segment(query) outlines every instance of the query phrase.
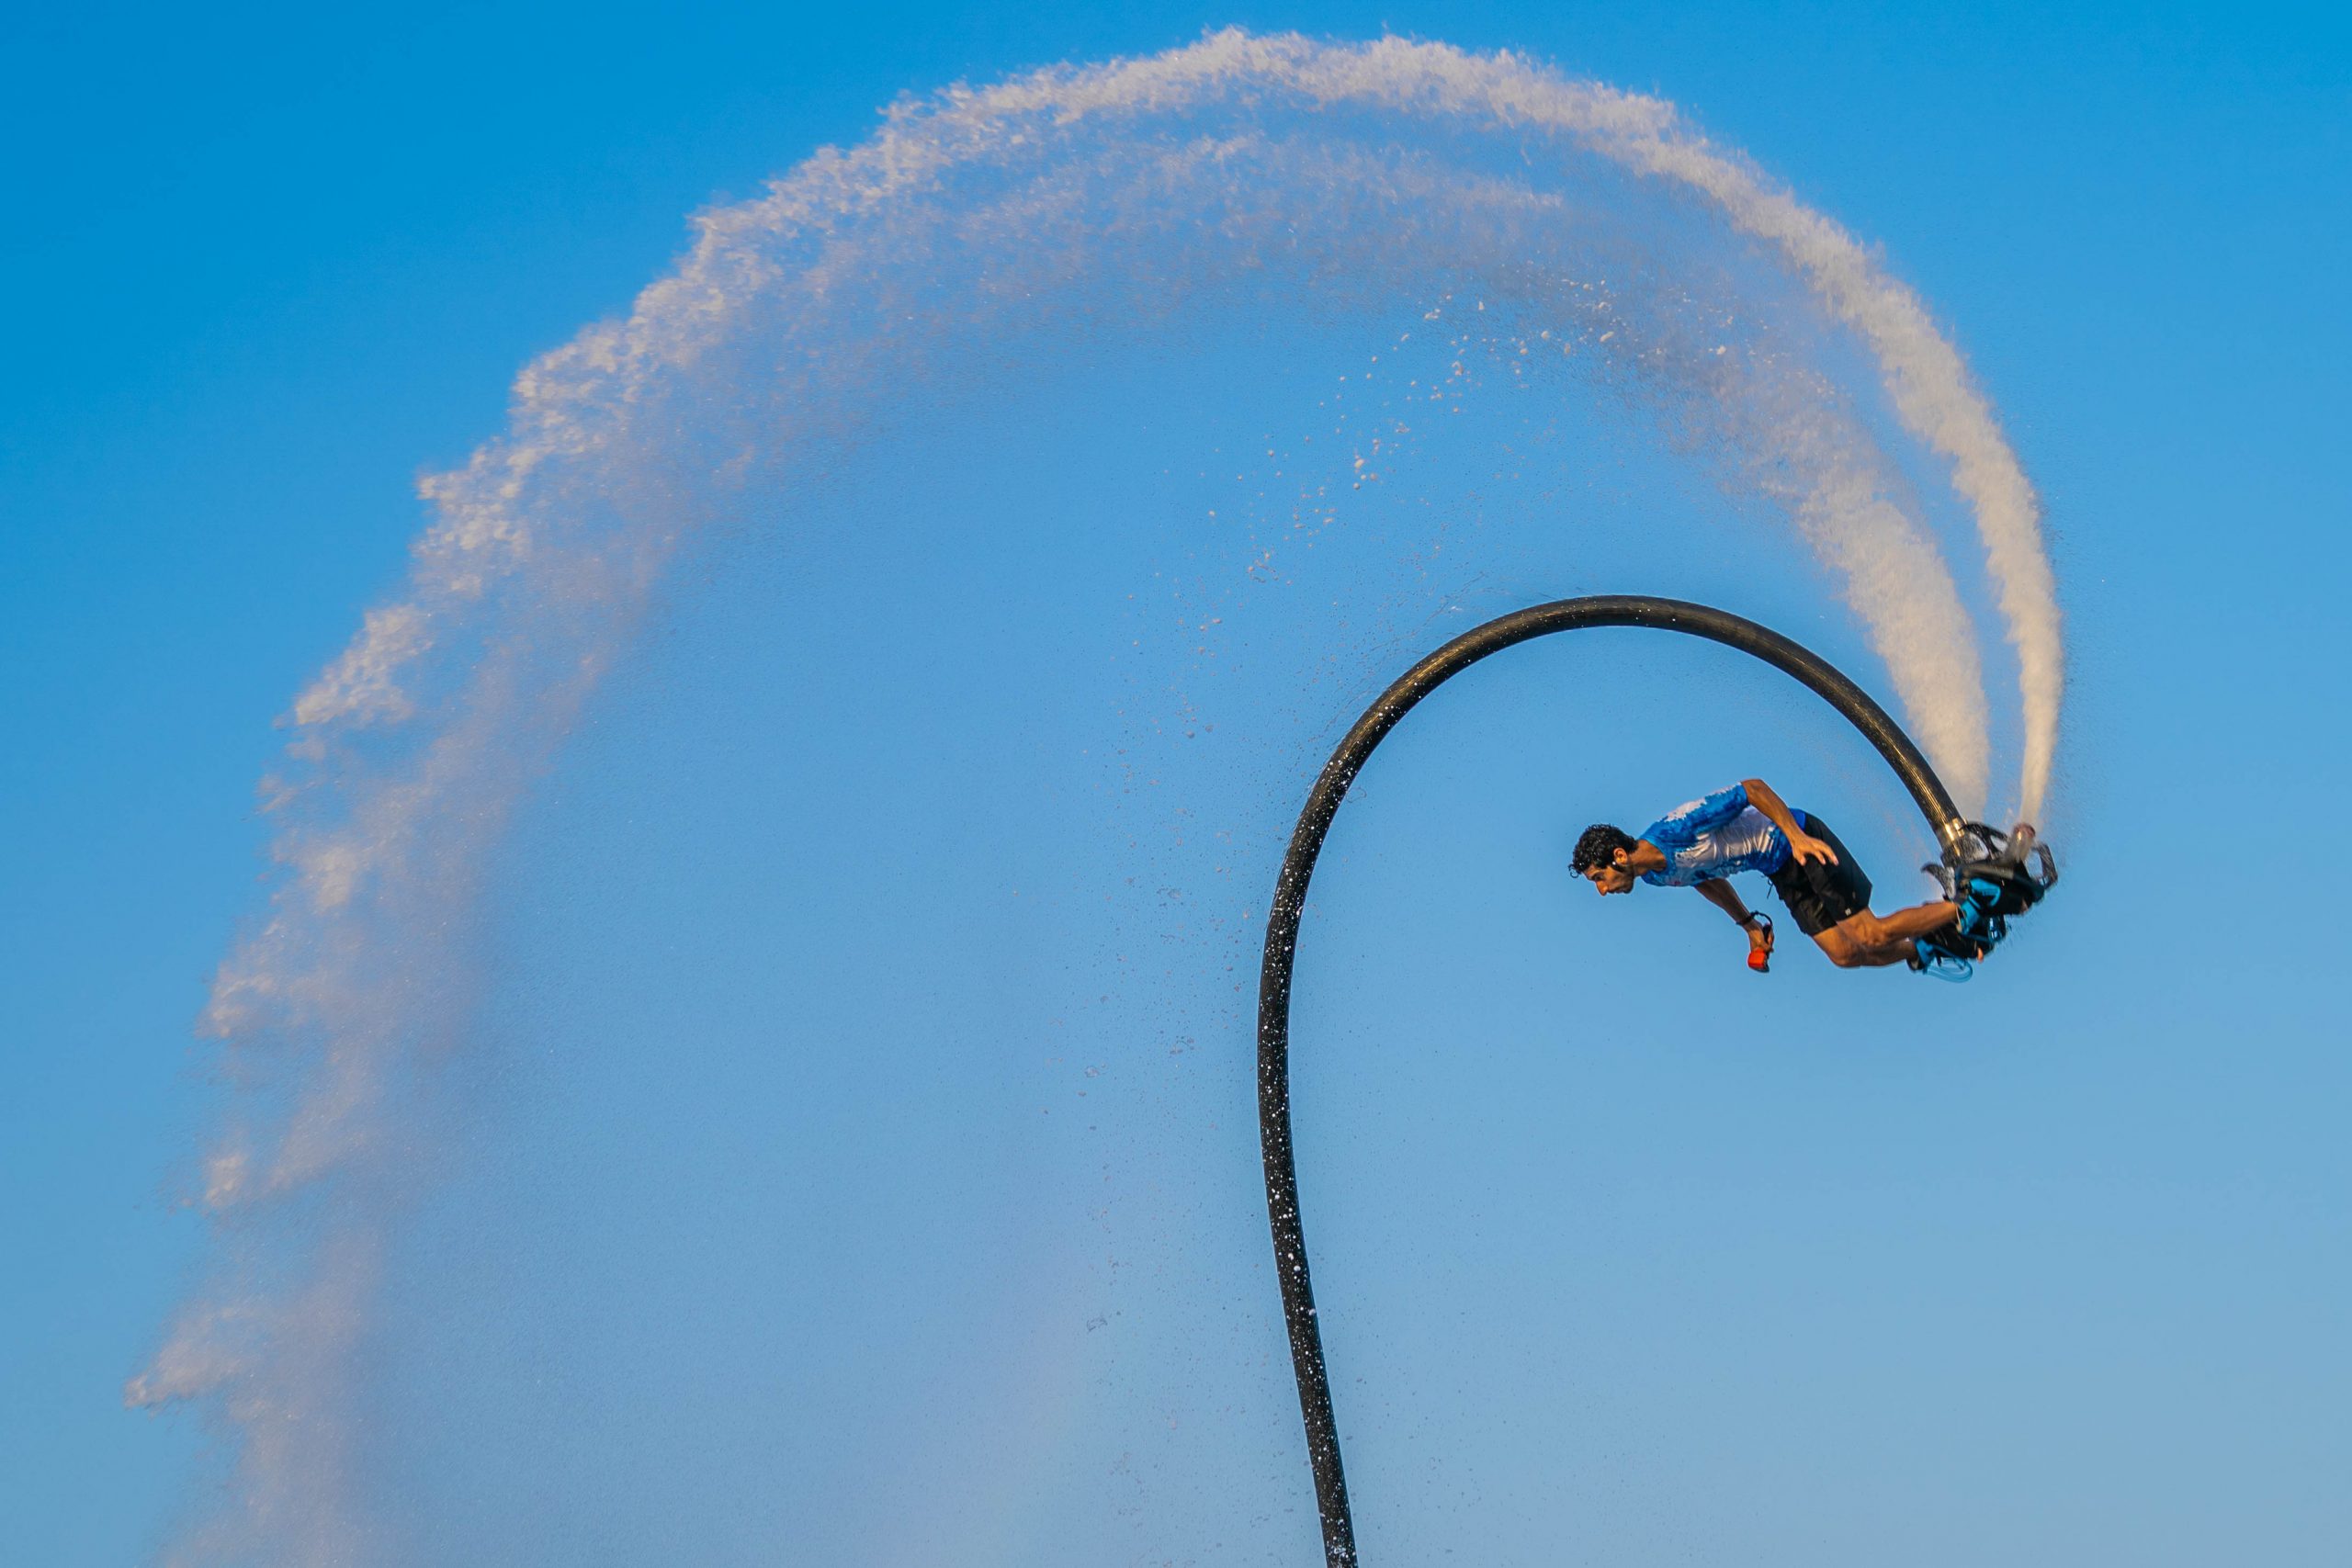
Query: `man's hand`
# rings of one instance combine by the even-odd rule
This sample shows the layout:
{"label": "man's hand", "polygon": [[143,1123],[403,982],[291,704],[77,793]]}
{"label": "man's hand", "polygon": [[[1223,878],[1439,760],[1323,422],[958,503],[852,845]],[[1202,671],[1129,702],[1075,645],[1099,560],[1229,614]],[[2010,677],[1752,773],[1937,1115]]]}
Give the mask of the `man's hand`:
{"label": "man's hand", "polygon": [[1759,810],[1788,840],[1793,860],[1800,864],[1816,863],[1834,865],[1838,863],[1838,856],[1825,842],[1805,833],[1799,829],[1790,809],[1779,795],[1758,777],[1742,781],[1750,804]]}
{"label": "man's hand", "polygon": [[1818,863],[1832,865],[1838,863],[1837,854],[1826,842],[1801,832],[1789,834],[1792,858],[1799,863]]}

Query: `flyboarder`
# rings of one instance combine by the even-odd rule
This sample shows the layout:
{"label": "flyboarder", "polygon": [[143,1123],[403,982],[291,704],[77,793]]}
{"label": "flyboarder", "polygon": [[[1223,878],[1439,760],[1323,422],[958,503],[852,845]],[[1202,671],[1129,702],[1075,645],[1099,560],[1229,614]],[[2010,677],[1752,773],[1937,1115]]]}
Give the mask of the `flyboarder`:
{"label": "flyboarder", "polygon": [[[1774,944],[1770,917],[1749,910],[1727,878],[1750,870],[1765,874],[1803,931],[1839,967],[1879,967],[1905,962],[1918,970],[1940,954],[1976,961],[1993,945],[1962,931],[1962,906],[1943,898],[1880,917],[1870,909],[1872,884],[1832,829],[1818,818],[1790,807],[1762,779],[1751,779],[1677,808],[1635,837],[1605,823],[1587,828],[1574,848],[1571,867],[1604,895],[1630,893],[1637,880],[1660,886],[1691,886],[1747,931],[1750,968],[1766,973]],[[1919,939],[1930,938],[1923,959]]]}

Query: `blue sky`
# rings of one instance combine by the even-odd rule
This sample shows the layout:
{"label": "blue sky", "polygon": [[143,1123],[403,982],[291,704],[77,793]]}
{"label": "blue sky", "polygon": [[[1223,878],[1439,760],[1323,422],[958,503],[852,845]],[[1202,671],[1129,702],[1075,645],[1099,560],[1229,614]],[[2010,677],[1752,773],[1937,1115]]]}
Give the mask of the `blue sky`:
{"label": "blue sky", "polygon": [[[1630,818],[1786,754],[1885,885],[1900,886],[1898,822],[1797,704],[1745,702],[1717,748],[1660,734],[1642,716],[1726,678],[1694,655],[1532,653],[1416,719],[1344,819],[1300,998],[1346,1055],[1302,1063],[1311,1228],[1370,1539],[1532,1554],[1548,1538],[1494,1515],[1560,1508],[1590,1560],[2335,1562],[2347,1550],[2345,1097],[2325,859],[2281,862],[2281,825],[2324,844],[2345,757],[2328,678],[2344,669],[2347,52],[2341,23],[2287,12],[1710,6],[1565,16],[1551,7],[398,13],[113,9],[10,28],[12,161],[1,259],[20,315],[0,397],[0,1529],[29,1561],[116,1564],[151,1556],[204,1484],[208,1434],[119,1404],[204,1250],[201,1223],[178,1210],[212,1105],[189,1025],[213,964],[261,902],[254,783],[289,698],[396,581],[421,516],[416,474],[495,433],[514,371],[654,277],[684,243],[684,218],[836,143],[900,93],[1056,60],[1148,51],[1237,22],[1525,49],[1572,72],[1670,96],[1856,232],[1876,241],[1963,346],[2049,504],[2075,681],[2056,817],[2072,878],[2026,946],[1965,994],[1834,974],[1792,952],[1761,991],[1685,910],[1640,897],[1604,911],[1550,878],[1560,790],[1598,752]],[[1101,1090],[1125,1167],[1104,1245],[1156,1282],[1126,1284],[1066,1185],[1100,1151],[1080,1134],[1007,1133],[1033,1100],[1076,1111],[1084,1051],[994,1055],[937,1047],[963,1031],[1024,1044],[1058,1026],[1121,1041],[1158,1027],[1168,994],[1140,980],[1090,1021],[1056,1021],[1002,923],[1089,931],[1076,894],[1031,917],[1002,886],[1125,887],[1100,850],[1057,844],[1005,728],[938,696],[857,775],[767,741],[798,710],[742,673],[860,621],[848,592],[779,630],[760,611],[794,570],[764,556],[684,590],[503,851],[472,1124],[406,1243],[414,1297],[471,1290],[462,1309],[400,1296],[377,1480],[419,1561],[535,1560],[548,1528],[512,1498],[592,1485],[625,1498],[571,1551],[731,1562],[778,1540],[770,1510],[813,1520],[801,1545],[891,1556],[875,1542],[888,1422],[936,1395],[948,1450],[1006,1425],[993,1465],[926,1459],[978,1562],[1295,1557],[1310,1521],[1204,1520],[1238,1489],[1304,1506],[1261,1264],[1242,1025],[1210,1015],[1170,1058],[1185,1075]],[[929,436],[956,453],[935,475],[852,474],[842,513],[913,493],[944,507],[1081,505],[1122,485],[1138,448],[1171,464],[1304,403],[1306,372],[1206,413],[1113,364],[1119,414],[1089,413],[1064,392]],[[1133,559],[964,541],[944,561],[906,563],[906,593],[955,614],[955,566],[989,585],[1019,668],[1049,671],[1067,651],[1030,625],[1069,588],[1172,570],[1185,547],[1172,522]],[[868,1124],[827,1118],[870,1087],[877,1055],[906,1091],[863,1216],[922,1239],[909,1260],[764,1198],[823,1190]],[[1306,776],[1243,748],[1187,785],[1208,816],[1259,822]],[[885,856],[810,845],[809,824],[937,817],[943,795],[987,827]],[[727,1073],[807,1046],[808,1100],[750,1092],[713,1108]],[[1623,694],[1604,746],[1525,716],[1565,693]],[[1072,1362],[1041,1303],[1109,1302],[1094,1360]],[[857,998],[905,987],[910,955],[937,998],[863,1039]],[[1017,732],[1042,749],[1082,732],[1083,687]],[[1021,461],[1022,409],[1061,421],[1053,475]],[[912,1305],[888,1330],[822,1286],[839,1277]],[[1247,939],[1204,934],[1168,970],[1224,963]],[[1340,720],[1344,683],[1283,699]],[[687,1474],[697,1431],[740,1458]],[[437,1419],[497,1435],[436,1453]],[[798,943],[808,968],[769,970],[767,942]],[[1146,894],[1102,929],[1148,931]],[[748,1404],[732,1366],[775,1369]]]}

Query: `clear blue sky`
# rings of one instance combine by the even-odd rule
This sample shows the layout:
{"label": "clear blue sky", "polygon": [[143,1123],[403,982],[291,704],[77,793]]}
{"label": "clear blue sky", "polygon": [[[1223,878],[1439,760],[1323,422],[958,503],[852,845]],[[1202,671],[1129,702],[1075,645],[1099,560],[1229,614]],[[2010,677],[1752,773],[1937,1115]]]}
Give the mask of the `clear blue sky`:
{"label": "clear blue sky", "polygon": [[[201,1422],[119,1407],[204,1250],[201,1223],[173,1206],[212,1111],[189,1025],[263,869],[252,799],[288,699],[397,581],[422,515],[411,486],[499,430],[513,372],[658,276],[684,244],[684,217],[867,130],[899,93],[1184,42],[1213,24],[1509,46],[1679,103],[1885,254],[1964,347],[2049,504],[2075,681],[2057,808],[2071,882],[2001,972],[1960,993],[1789,956],[1759,984],[1662,898],[1604,910],[1554,881],[1554,835],[1590,813],[1639,818],[1775,755],[1900,889],[1900,821],[1796,703],[1763,695],[1709,748],[1646,735],[1643,716],[1725,678],[1690,654],[1545,651],[1418,716],[1343,822],[1300,1008],[1341,1050],[1301,1064],[1302,1159],[1367,1535],[1411,1562],[1457,1540],[1496,1561],[2337,1564],[2352,1555],[2351,1184],[2330,803],[2345,773],[2346,263],[2352,261],[2352,55],[2342,19],[2281,10],[1985,7],[1937,19],[1844,6],[941,8],[630,10],[513,6],[383,10],[102,8],[4,27],[2,277],[17,308],[0,426],[0,1535],[27,1562],[114,1565],[152,1557],[210,1472]],[[1312,1521],[1263,1260],[1242,1009],[1159,1041],[1175,972],[1252,962],[1247,935],[1201,933],[1083,1019],[1053,1013],[1071,976],[1019,968],[1091,929],[1078,892],[1025,913],[1004,886],[1114,889],[1106,946],[1155,929],[1110,852],[1064,844],[1012,752],[1087,734],[1112,686],[1011,726],[886,665],[876,692],[922,692],[853,767],[773,739],[808,716],[749,672],[850,634],[886,600],[840,542],[797,564],[752,551],[683,595],[516,829],[498,885],[493,985],[457,1167],[397,1260],[373,1480],[414,1562],[896,1561],[1301,1562]],[[1172,466],[1315,394],[1275,379],[1204,413],[1112,367],[1113,412],[1046,400],[941,431],[937,475],[851,475],[835,504],[1011,504],[906,573],[913,603],[953,615],[956,569],[990,588],[995,647],[1033,671],[1061,656],[1034,620],[1137,564],[989,531],[1134,488],[1131,441]],[[1297,757],[1233,745],[1184,787],[1207,825],[1287,814],[1306,783]],[[950,1478],[937,1535],[887,1531],[895,1465]],[[1526,717],[1597,689],[1623,704],[1606,747]],[[1343,680],[1253,699],[1340,721],[1356,688]],[[1024,467],[1023,409],[1051,412],[1068,472]],[[761,606],[820,567],[841,587],[778,628]],[[1611,802],[1559,797],[1613,750]],[[1489,583],[1505,599],[1648,582]],[[1638,567],[1623,541],[1595,548],[1593,573]],[[1146,529],[1145,567],[1193,569]],[[861,852],[884,821],[930,824]]]}

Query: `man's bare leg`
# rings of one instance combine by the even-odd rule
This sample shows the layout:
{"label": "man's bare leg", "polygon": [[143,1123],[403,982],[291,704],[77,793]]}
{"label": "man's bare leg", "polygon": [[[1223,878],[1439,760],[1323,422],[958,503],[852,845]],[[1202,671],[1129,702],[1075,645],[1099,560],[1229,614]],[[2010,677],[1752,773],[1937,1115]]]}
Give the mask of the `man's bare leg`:
{"label": "man's bare leg", "polygon": [[1815,936],[1815,941],[1839,967],[1879,967],[1909,961],[1917,953],[1913,939],[1952,924],[1958,917],[1958,908],[1949,900],[1937,900],[1883,917],[1862,910]]}

